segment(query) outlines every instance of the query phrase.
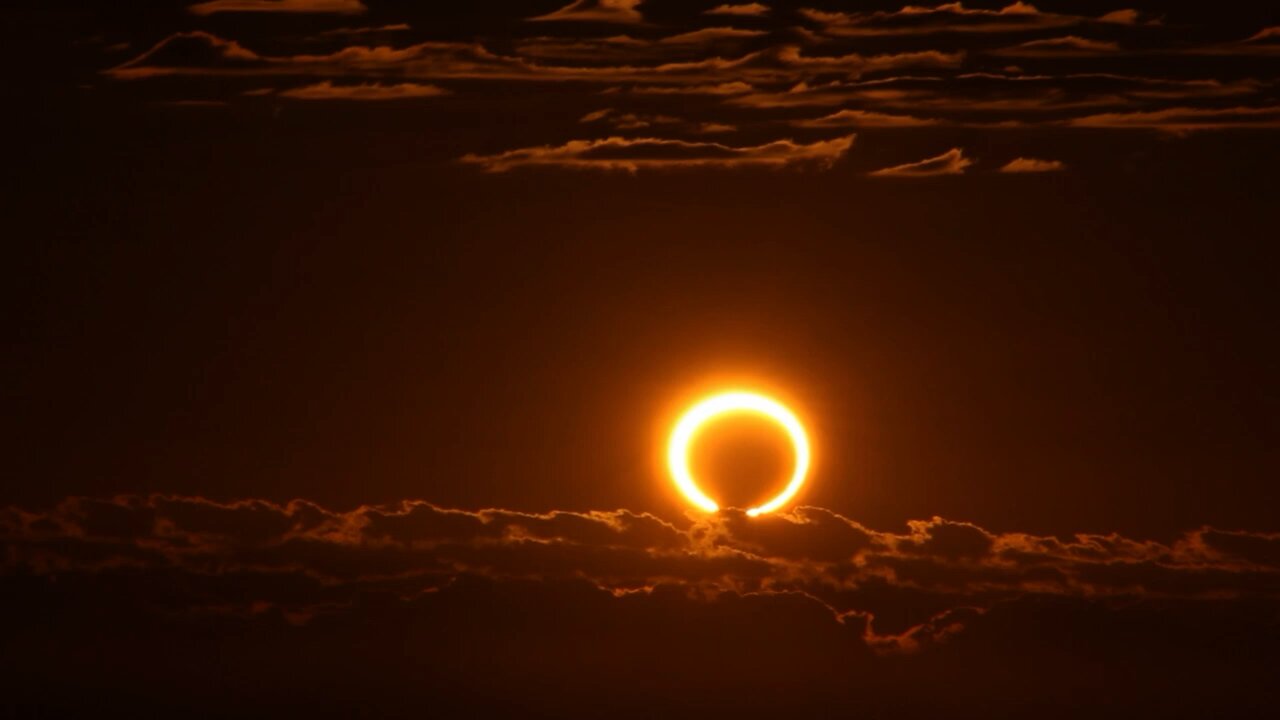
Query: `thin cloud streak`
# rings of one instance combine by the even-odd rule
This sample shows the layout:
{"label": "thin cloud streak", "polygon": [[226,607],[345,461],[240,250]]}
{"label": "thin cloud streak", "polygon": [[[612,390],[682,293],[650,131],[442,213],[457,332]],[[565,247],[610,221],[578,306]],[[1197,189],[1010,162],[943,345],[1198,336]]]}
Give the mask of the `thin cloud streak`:
{"label": "thin cloud streak", "polygon": [[449,94],[448,90],[436,86],[411,83],[402,83],[391,85],[368,83],[352,85],[335,85],[328,80],[319,83],[281,91],[279,96],[303,100],[381,101],[432,97]]}
{"label": "thin cloud streak", "polygon": [[1066,169],[1066,164],[1060,161],[1023,157],[1018,157],[1001,167],[999,172],[1015,174],[1032,173],[1057,172]]}
{"label": "thin cloud streak", "polygon": [[861,127],[890,128],[919,127],[937,125],[940,121],[930,118],[920,118],[904,115],[890,114],[860,110],[846,109],[818,118],[792,120],[791,124],[796,127],[817,128]]}
{"label": "thin cloud streak", "polygon": [[972,160],[968,159],[961,148],[953,148],[942,154],[915,162],[889,167],[874,171],[868,174],[877,177],[911,177],[915,178],[957,175],[963,174],[967,169],[974,164]]}
{"label": "thin cloud streak", "polygon": [[1032,5],[1019,0],[999,9],[970,8],[957,1],[930,7],[907,5],[896,11],[836,12],[813,9],[800,9],[802,17],[820,26],[825,34],[835,37],[850,37],[955,34],[961,33],[990,35],[1005,33],[1018,33],[1089,24],[1112,25],[1134,25],[1142,22],[1142,15],[1133,9],[1116,10],[1098,17],[1044,12]]}
{"label": "thin cloud streak", "polygon": [[612,137],[596,140],[574,140],[558,146],[546,146],[518,149],[490,155],[469,154],[460,159],[464,164],[475,165],[488,172],[503,172],[522,167],[543,167],[623,171],[633,173],[641,169],[728,168],[750,167],[777,168],[808,166],[826,170],[844,156],[853,145],[854,135],[803,144],[786,139],[755,146],[738,147],[717,143],[655,138],[632,138]]}
{"label": "thin cloud streak", "polygon": [[1059,58],[1101,55],[1119,52],[1121,47],[1116,42],[1096,40],[1072,35],[1063,37],[1043,39],[1030,41],[1014,46],[991,51],[992,55],[1029,58]]}
{"label": "thin cloud streak", "polygon": [[1181,135],[1197,132],[1248,129],[1271,129],[1280,128],[1280,106],[1243,107],[1210,108],[1177,107],[1151,111],[1105,113],[1070,119],[1064,123],[1070,127],[1104,129],[1146,129]]}
{"label": "thin cloud streak", "polygon": [[641,4],[642,0],[576,0],[568,5],[545,15],[530,18],[527,20],[536,22],[557,21],[634,24],[642,23],[644,19],[642,15],[636,8]]}
{"label": "thin cloud streak", "polygon": [[369,9],[360,0],[211,0],[189,6],[188,11],[196,15],[207,15],[226,12],[290,13],[337,14],[363,14]]}
{"label": "thin cloud streak", "polygon": [[703,11],[703,15],[711,15],[745,17],[760,17],[766,15],[770,12],[770,8],[764,4],[752,2],[754,3],[732,4],[722,4],[707,10]]}

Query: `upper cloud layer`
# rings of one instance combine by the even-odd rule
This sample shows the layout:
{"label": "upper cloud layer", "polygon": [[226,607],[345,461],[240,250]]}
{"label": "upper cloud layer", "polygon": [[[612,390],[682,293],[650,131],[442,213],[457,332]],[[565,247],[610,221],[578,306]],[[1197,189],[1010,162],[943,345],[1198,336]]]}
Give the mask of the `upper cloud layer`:
{"label": "upper cloud layer", "polygon": [[[512,81],[661,82],[676,84],[705,83],[727,80],[764,83],[793,81],[816,75],[855,77],[863,74],[910,68],[946,68],[960,65],[964,53],[928,51],[876,54],[809,55],[796,45],[784,45],[731,58],[713,57],[696,60],[642,65],[544,64],[532,59],[495,53],[476,43],[426,42],[400,48],[353,45],[331,53],[272,56],[259,54],[237,43],[203,31],[173,34],[135,58],[106,71],[109,76],[124,79],[189,75],[233,76],[302,75],[476,79]],[[696,34],[668,39],[668,45],[679,46],[708,37]],[[618,40],[624,46],[640,42]]]}
{"label": "upper cloud layer", "polygon": [[[1274,130],[1277,84],[1267,59],[1275,55],[1280,30],[1265,25],[1249,34],[1225,23],[1213,33],[1191,32],[1186,22],[1169,23],[1138,9],[1072,11],[1017,1],[979,7],[956,2],[872,10],[774,8],[764,3],[710,3],[693,7],[655,6],[646,18],[639,0],[580,0],[514,16],[495,33],[474,34],[465,23],[436,25],[417,15],[379,14],[377,25],[277,33],[246,26],[244,40],[197,29],[174,33],[101,73],[110,79],[203,78],[187,85],[204,97],[172,96],[180,81],[156,82],[156,105],[232,105],[275,85],[278,97],[313,100],[389,100],[450,92],[459,97],[450,107],[466,114],[483,102],[517,111],[537,93],[509,91],[513,85],[557,84],[546,89],[564,100],[541,110],[521,131],[546,133],[507,142],[518,150],[479,157],[472,147],[466,162],[492,168],[539,164],[564,168],[715,167],[790,164],[801,146],[779,132],[794,127],[840,135],[848,128],[961,128],[975,132],[1041,132],[1050,142],[1091,142],[1094,135],[1062,136],[1062,127],[1086,127],[1109,132],[1148,127],[1173,135],[1240,128]],[[193,12],[352,13],[366,9],[359,0],[214,0],[192,6]],[[585,146],[605,140],[564,141],[577,118],[606,104],[614,111],[605,121],[617,132],[646,131],[648,146]],[[777,148],[778,155],[728,155],[710,143],[687,143],[690,136],[741,131],[758,147]],[[882,174],[939,174],[929,165],[885,169]],[[964,172],[963,160],[940,159],[941,174]],[[1051,152],[1071,161],[1072,148],[1059,146]],[[1168,61],[1184,55],[1202,55],[1197,63]],[[1248,66],[1232,55],[1256,58]]]}

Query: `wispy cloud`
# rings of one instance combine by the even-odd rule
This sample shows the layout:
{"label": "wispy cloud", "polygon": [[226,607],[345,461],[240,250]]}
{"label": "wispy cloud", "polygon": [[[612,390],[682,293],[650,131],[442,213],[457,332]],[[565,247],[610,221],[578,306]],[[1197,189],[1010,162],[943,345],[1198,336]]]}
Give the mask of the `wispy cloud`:
{"label": "wispy cloud", "polygon": [[339,100],[362,101],[380,101],[430,97],[448,94],[448,91],[437,86],[412,83],[387,84],[365,83],[350,85],[336,85],[329,81],[322,82],[282,91],[278,94],[283,97],[305,100]]}
{"label": "wispy cloud", "polygon": [[367,11],[367,7],[359,0],[210,0],[189,6],[188,11],[197,15],[207,15],[223,12],[305,13],[350,14],[360,14]]}
{"label": "wispy cloud", "polygon": [[893,128],[930,126],[939,124],[939,120],[928,118],[920,118],[906,115],[890,114],[863,110],[845,109],[817,118],[792,120],[791,124],[798,127],[817,128],[860,127]]}
{"label": "wispy cloud", "polygon": [[1063,37],[1034,40],[1012,46],[991,51],[992,54],[1014,57],[1062,57],[1085,56],[1116,53],[1121,49],[1117,42],[1090,39],[1072,35]]}
{"label": "wispy cloud", "polygon": [[617,130],[624,131],[646,129],[656,126],[668,126],[685,124],[683,119],[670,115],[621,112],[611,108],[607,108],[589,113],[580,118],[579,123],[594,123],[603,122],[608,124]]}
{"label": "wispy cloud", "polygon": [[1142,22],[1142,15],[1135,10],[1125,9],[1113,11],[1099,17],[1044,12],[1032,5],[1019,0],[999,9],[970,8],[959,2],[946,3],[931,7],[907,5],[895,11],[837,12],[813,9],[801,9],[802,16],[820,26],[826,35],[841,37],[916,35],[955,33],[991,34],[1023,32],[1088,24],[1113,24],[1130,25]]}
{"label": "wispy cloud", "polygon": [[1063,171],[1066,167],[1065,163],[1055,160],[1048,160],[1024,157],[1018,157],[1001,167],[999,172],[1016,174],[1021,173],[1039,173]]}
{"label": "wispy cloud", "polygon": [[258,54],[235,42],[202,31],[173,34],[135,58],[104,72],[120,80],[182,75],[326,75],[334,77],[381,77],[389,75],[415,79],[459,78],[516,81],[564,81],[702,84],[793,81],[814,75],[833,74],[856,78],[862,74],[910,68],[948,68],[960,65],[964,53],[931,51],[877,54],[807,55],[798,46],[784,45],[732,58],[715,57],[650,65],[543,64],[527,58],[498,54],[477,43],[425,42],[403,47],[353,45],[331,53],[272,56]]}
{"label": "wispy cloud", "polygon": [[478,166],[489,172],[502,172],[521,167],[551,167],[573,169],[619,170],[633,172],[643,169],[764,167],[769,168],[808,166],[824,169],[830,167],[853,147],[854,135],[805,144],[781,140],[755,146],[736,147],[718,143],[656,138],[629,138],[613,137],[596,140],[576,140],[557,146],[544,146],[518,149],[491,155],[466,155],[461,162]]}
{"label": "wispy cloud", "polygon": [[730,40],[742,40],[754,38],[766,35],[766,31],[727,27],[714,27],[712,28],[705,28],[662,38],[659,42],[666,44],[707,44],[719,41]]}
{"label": "wispy cloud", "polygon": [[[754,86],[741,82],[727,82],[723,83],[698,85],[660,85],[634,86],[625,89],[625,92],[640,95],[689,95],[732,96],[752,92]],[[612,94],[624,92],[623,88],[611,88],[605,93]]]}
{"label": "wispy cloud", "polygon": [[637,9],[643,0],[576,0],[568,5],[548,14],[529,18],[530,21],[566,21],[635,24],[643,22],[643,16]]}
{"label": "wispy cloud", "polygon": [[412,27],[406,23],[396,23],[378,26],[362,27],[349,27],[337,28],[320,32],[317,37],[326,38],[349,37],[357,37],[390,33],[398,33],[411,31]]}
{"label": "wispy cloud", "polygon": [[737,16],[741,17],[748,16],[763,16],[769,13],[770,8],[764,4],[752,2],[753,3],[729,4],[722,4],[704,11],[703,14],[708,15]]}
{"label": "wispy cloud", "polygon": [[1274,26],[1265,28],[1251,36],[1240,41],[1196,47],[1184,50],[1185,53],[1207,55],[1227,55],[1258,56],[1263,57],[1280,55],[1280,26]]}
{"label": "wispy cloud", "polygon": [[961,148],[954,148],[942,154],[919,161],[885,168],[871,172],[870,175],[881,177],[931,177],[963,174],[967,168],[973,165],[973,161],[967,158]]}
{"label": "wispy cloud", "polygon": [[1280,106],[1255,107],[1201,108],[1185,107],[1167,108],[1158,110],[1096,114],[1067,120],[1065,124],[1073,127],[1115,129],[1150,129],[1175,134],[1185,134],[1201,131],[1280,128]]}

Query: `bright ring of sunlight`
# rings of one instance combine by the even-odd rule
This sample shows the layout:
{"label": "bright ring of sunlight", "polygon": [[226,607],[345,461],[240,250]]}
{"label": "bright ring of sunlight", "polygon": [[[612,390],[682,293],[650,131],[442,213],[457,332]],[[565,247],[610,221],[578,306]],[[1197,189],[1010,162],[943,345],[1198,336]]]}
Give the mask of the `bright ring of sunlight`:
{"label": "bright ring of sunlight", "polygon": [[702,492],[694,478],[689,466],[690,449],[697,433],[711,421],[727,414],[744,412],[762,415],[780,425],[789,436],[795,453],[795,466],[787,485],[777,496],[762,504],[746,511],[749,516],[757,516],[775,511],[792,499],[804,484],[810,463],[810,446],[805,430],[795,415],[782,404],[768,397],[750,392],[732,391],[715,395],[700,401],[683,414],[673,430],[669,440],[667,458],[669,470],[677,487],[693,505],[707,512],[717,512],[719,504]]}

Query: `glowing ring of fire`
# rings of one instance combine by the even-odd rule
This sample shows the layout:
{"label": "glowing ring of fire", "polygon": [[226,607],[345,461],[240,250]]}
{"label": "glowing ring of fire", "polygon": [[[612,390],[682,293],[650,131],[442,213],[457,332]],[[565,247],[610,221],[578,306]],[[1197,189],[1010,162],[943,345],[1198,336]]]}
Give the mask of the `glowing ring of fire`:
{"label": "glowing ring of fire", "polygon": [[693,505],[706,512],[716,512],[720,506],[699,488],[689,467],[690,448],[698,432],[709,422],[725,414],[743,412],[759,414],[780,425],[788,434],[795,453],[795,465],[791,477],[782,492],[768,501],[745,512],[751,517],[775,511],[792,499],[804,484],[810,463],[810,450],[808,438],[798,418],[785,406],[773,399],[756,393],[740,391],[732,391],[715,395],[700,401],[684,413],[675,426],[669,439],[667,456],[668,468],[677,487]]}

